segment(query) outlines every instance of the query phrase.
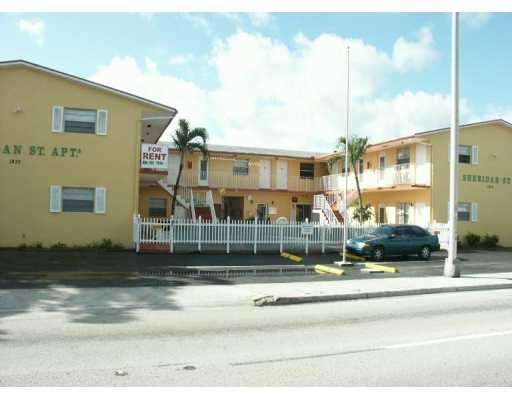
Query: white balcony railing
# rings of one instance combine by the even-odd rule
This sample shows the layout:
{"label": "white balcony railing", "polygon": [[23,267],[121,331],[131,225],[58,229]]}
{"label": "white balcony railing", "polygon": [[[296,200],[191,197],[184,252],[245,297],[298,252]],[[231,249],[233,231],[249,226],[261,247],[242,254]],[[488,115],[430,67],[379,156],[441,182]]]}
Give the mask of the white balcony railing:
{"label": "white balcony railing", "polygon": [[[403,164],[391,166],[380,170],[367,170],[358,176],[361,190],[391,187],[399,185],[421,185],[430,186],[430,164],[424,164],[418,169],[414,164]],[[335,174],[322,177],[324,191],[340,191],[344,190],[345,180],[345,174]],[[352,190],[356,189],[356,183],[353,172],[349,177],[348,184],[348,189]]]}

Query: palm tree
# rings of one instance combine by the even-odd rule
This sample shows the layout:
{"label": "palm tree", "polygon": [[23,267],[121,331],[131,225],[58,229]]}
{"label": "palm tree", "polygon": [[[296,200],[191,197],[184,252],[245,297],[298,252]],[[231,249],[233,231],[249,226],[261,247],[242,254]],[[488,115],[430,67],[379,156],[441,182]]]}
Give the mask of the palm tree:
{"label": "palm tree", "polygon": [[[353,169],[357,187],[359,203],[358,214],[366,214],[362,211],[364,210],[362,194],[360,187],[358,170],[357,166],[358,162],[362,159],[369,147],[368,137],[364,137],[352,136],[352,137],[348,145],[349,157],[348,162],[351,168]],[[338,139],[337,148],[343,153],[345,153],[346,144],[346,140],[343,136]],[[329,161],[329,165],[331,166],[340,159],[344,159],[344,155],[340,154],[335,154]]]}
{"label": "palm tree", "polygon": [[180,154],[180,163],[173,196],[171,211],[171,215],[174,215],[179,185],[183,168],[185,154],[190,153],[197,150],[202,152],[205,157],[208,154],[207,145],[208,134],[206,128],[198,128],[190,129],[189,122],[185,119],[180,119],[178,123],[178,127],[172,137],[176,149]]}

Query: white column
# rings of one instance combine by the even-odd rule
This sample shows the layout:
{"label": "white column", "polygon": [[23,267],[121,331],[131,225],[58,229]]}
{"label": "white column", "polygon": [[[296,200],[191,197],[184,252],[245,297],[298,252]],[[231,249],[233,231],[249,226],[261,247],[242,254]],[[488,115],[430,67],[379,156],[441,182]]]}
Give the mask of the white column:
{"label": "white column", "polygon": [[458,131],[459,127],[458,114],[459,99],[458,86],[458,13],[454,12],[452,16],[452,67],[451,71],[452,77],[452,84],[451,86],[452,94],[451,98],[452,102],[452,108],[450,138],[450,167],[449,208],[448,212],[449,232],[448,256],[445,260],[444,271],[444,275],[448,277],[460,277],[460,269],[456,261],[457,255],[457,205],[458,201],[457,190],[458,168]]}

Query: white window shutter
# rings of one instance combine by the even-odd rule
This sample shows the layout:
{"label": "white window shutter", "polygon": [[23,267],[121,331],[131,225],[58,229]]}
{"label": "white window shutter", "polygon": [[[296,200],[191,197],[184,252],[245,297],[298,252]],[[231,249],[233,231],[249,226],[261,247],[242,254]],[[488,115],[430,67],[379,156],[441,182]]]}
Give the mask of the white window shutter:
{"label": "white window shutter", "polygon": [[471,203],[471,222],[477,222],[478,218],[478,203]]}
{"label": "white window shutter", "polygon": [[97,114],[96,133],[98,135],[107,135],[108,127],[108,110],[98,110]]}
{"label": "white window shutter", "polygon": [[96,187],[95,190],[95,195],[94,212],[97,214],[105,214],[106,212],[106,188],[102,187]]}
{"label": "white window shutter", "polygon": [[61,186],[57,186],[54,185],[50,186],[50,207],[49,211],[53,213],[60,213],[62,209],[61,190]]}
{"label": "white window shutter", "polygon": [[474,165],[479,164],[479,150],[478,145],[472,145],[472,150],[471,163],[474,164]]}
{"label": "white window shutter", "polygon": [[52,132],[59,133],[63,132],[64,118],[63,106],[53,106],[52,111]]}

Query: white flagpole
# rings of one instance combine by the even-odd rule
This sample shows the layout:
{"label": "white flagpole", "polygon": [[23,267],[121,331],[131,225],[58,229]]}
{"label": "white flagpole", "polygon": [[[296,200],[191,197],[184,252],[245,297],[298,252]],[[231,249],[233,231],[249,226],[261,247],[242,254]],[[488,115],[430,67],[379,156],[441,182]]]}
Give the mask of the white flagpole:
{"label": "white flagpole", "polygon": [[347,204],[348,186],[349,172],[348,174],[349,145],[349,104],[350,62],[350,48],[351,47],[347,46],[347,86],[346,109],[346,124],[345,147],[345,160],[344,164],[345,174],[344,197],[343,203],[344,207],[343,222],[343,254],[342,265],[352,264],[346,261],[346,245],[348,233],[348,208]]}
{"label": "white flagpole", "polygon": [[449,239],[448,256],[445,260],[444,271],[444,275],[448,277],[460,277],[460,269],[456,260],[457,256],[457,197],[458,159],[458,137],[459,123],[458,119],[459,107],[458,66],[458,13],[454,12],[452,16],[452,67],[451,71],[452,79],[451,92],[452,108],[450,137],[450,177],[448,218],[449,226]]}

